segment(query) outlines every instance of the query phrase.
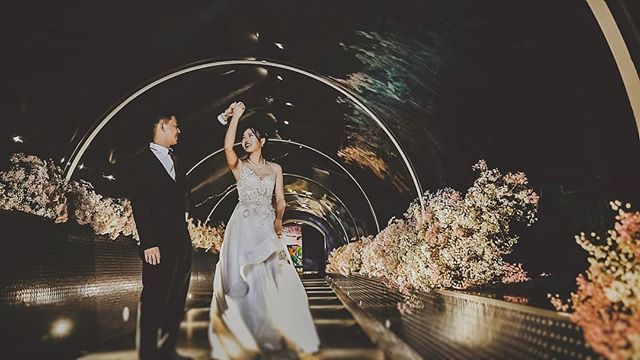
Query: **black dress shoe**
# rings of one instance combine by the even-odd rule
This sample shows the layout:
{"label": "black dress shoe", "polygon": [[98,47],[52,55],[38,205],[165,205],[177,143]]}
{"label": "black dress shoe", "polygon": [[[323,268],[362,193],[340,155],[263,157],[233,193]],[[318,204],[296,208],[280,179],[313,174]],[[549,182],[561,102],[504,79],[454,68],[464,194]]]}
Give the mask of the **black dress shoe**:
{"label": "black dress shoe", "polygon": [[187,356],[183,356],[179,354],[175,351],[174,351],[167,353],[163,354],[162,359],[163,360],[193,360],[193,358]]}

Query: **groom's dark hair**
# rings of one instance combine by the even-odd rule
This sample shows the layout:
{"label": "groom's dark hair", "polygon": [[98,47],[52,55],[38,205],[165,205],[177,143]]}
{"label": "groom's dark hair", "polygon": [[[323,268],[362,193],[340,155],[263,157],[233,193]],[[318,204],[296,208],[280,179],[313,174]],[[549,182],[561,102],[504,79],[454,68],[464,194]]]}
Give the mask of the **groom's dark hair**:
{"label": "groom's dark hair", "polygon": [[150,118],[151,131],[150,136],[150,140],[152,141],[155,135],[156,128],[157,124],[161,121],[168,122],[171,118],[171,117],[176,115],[168,112],[161,112],[163,113],[158,113],[154,115],[154,116]]}

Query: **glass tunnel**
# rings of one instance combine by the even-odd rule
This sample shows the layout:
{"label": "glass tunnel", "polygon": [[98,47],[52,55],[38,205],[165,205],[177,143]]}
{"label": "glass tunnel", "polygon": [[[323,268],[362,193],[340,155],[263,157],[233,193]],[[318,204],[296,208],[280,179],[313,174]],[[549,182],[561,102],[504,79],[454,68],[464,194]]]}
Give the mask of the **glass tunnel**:
{"label": "glass tunnel", "polygon": [[[639,279],[640,127],[640,8],[630,0],[466,1],[414,0],[396,2],[199,1],[134,4],[118,1],[97,5],[10,1],[0,15],[8,30],[0,35],[3,124],[0,167],[0,222],[6,250],[1,252],[0,333],[2,358],[105,359],[139,359],[140,342],[143,291],[173,282],[176,275],[150,285],[151,270],[141,238],[148,235],[139,202],[148,191],[154,228],[175,220],[190,235],[184,295],[168,295],[160,317],[177,301],[179,310],[176,325],[159,324],[155,358],[232,359],[539,359],[636,358]],[[245,103],[234,145],[236,154],[247,155],[240,142],[243,129],[257,127],[266,133],[262,156],[281,167],[284,199],[282,253],[276,251],[238,271],[250,290],[263,288],[249,281],[256,268],[282,261],[295,276],[270,283],[265,305],[239,312],[249,328],[253,317],[272,320],[282,348],[266,348],[253,328],[241,337],[220,293],[230,287],[221,267],[230,262],[231,236],[226,230],[242,201],[239,182],[227,164],[223,145],[228,127],[216,118],[235,100]],[[164,161],[149,148],[162,114],[175,115],[180,134]],[[165,194],[183,190],[190,206],[185,219],[161,220]],[[307,353],[286,329],[302,329],[307,311],[320,347]],[[140,158],[145,152],[156,157],[177,185],[156,193],[165,179],[153,178]],[[158,245],[164,264],[173,261],[173,247]],[[279,290],[283,300],[268,300]],[[138,184],[132,193],[128,181]]]}

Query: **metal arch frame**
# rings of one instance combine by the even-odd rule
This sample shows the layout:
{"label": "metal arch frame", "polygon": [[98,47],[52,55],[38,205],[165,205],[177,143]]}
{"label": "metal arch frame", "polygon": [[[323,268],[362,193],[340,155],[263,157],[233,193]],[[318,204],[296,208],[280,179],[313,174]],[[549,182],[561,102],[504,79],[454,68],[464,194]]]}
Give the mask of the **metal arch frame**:
{"label": "metal arch frame", "polygon": [[271,61],[263,60],[236,59],[232,60],[207,60],[197,63],[188,65],[183,68],[172,71],[165,75],[146,84],[117,105],[101,120],[94,125],[91,131],[87,132],[71,154],[70,160],[65,167],[65,181],[69,182],[80,160],[91,143],[104,126],[118,113],[132,101],[147,91],[164,82],[184,74],[208,68],[231,65],[239,65],[264,66],[283,69],[302,75],[322,83],[341,93],[352,101],[371,118],[378,124],[395,146],[410,174],[423,210],[425,205],[422,188],[414,169],[408,157],[393,134],[383,122],[357,97],[339,83],[299,68]]}
{"label": "metal arch frame", "polygon": [[346,211],[350,218],[352,223],[354,224],[354,228],[356,232],[356,237],[360,239],[360,233],[359,233],[356,221],[348,207],[345,204],[340,197],[339,197],[327,187],[313,179],[309,178],[305,176],[288,173],[284,173],[283,175],[287,175],[289,176],[303,179],[317,185],[323,189],[337,200],[342,206]]}
{"label": "metal arch frame", "polygon": [[[212,209],[208,215],[206,221],[205,219],[205,224],[207,224],[210,220],[210,218],[213,213],[218,206],[227,196],[233,192],[233,190],[229,189],[226,193],[216,204]],[[339,217],[334,214],[330,209],[329,211],[334,217],[341,228],[346,238],[346,243],[349,243],[350,241],[347,236],[347,232]],[[295,193],[285,193],[285,195],[294,195],[299,196],[299,194]],[[283,224],[285,223],[287,222],[283,222]],[[302,210],[297,210],[300,211]]]}
{"label": "metal arch frame", "polygon": [[[205,224],[207,224],[210,220],[210,218],[213,213],[226,197],[233,192],[236,187],[235,186],[233,187],[228,189],[221,199],[217,202],[209,213],[206,220],[205,219]],[[346,237],[347,234],[346,230],[344,227],[339,217],[334,214],[331,210],[329,210],[331,214],[335,217],[338,223],[342,229]],[[293,193],[285,193],[285,195],[294,195],[298,196],[301,194]],[[349,241],[349,239],[347,239],[347,244]],[[306,197],[311,198],[309,197],[305,195]]]}
{"label": "metal arch frame", "polygon": [[[226,189],[224,195],[218,200],[209,213],[205,221],[205,225],[209,223],[211,217],[217,208],[226,198],[238,188],[234,185]],[[338,216],[334,212],[329,209],[329,211],[334,217],[342,229],[343,233],[347,238],[347,243],[350,242],[348,238],[348,234],[342,222]],[[284,195],[289,195],[302,196],[313,200],[313,198],[305,194],[301,194],[288,192]],[[360,236],[355,221],[352,217],[352,221],[354,224],[354,229],[359,240]],[[337,195],[336,197],[344,207],[344,204]],[[348,213],[348,208],[345,207]]]}
{"label": "metal arch frame", "polygon": [[[330,209],[328,209],[329,213],[334,216],[341,228],[346,239],[346,242],[349,243],[350,241],[348,237],[348,234],[339,216],[338,216]],[[305,197],[309,199],[314,199],[309,196],[305,194],[303,195],[295,193],[285,193],[285,195],[293,195]],[[320,202],[321,206],[323,205]]]}
{"label": "metal arch frame", "polygon": [[224,200],[229,194],[233,193],[236,188],[236,186],[234,185],[226,189],[226,193],[219,199],[209,213],[205,221],[206,225],[210,220],[211,215],[214,213],[217,208]]}
{"label": "metal arch frame", "polygon": [[608,44],[617,66],[627,93],[629,102],[636,121],[636,127],[640,137],[640,78],[637,72],[627,46],[615,19],[612,14],[607,4],[604,0],[586,0],[593,13],[600,28]]}
{"label": "metal arch frame", "polygon": [[323,235],[323,247],[326,255],[327,247],[327,234],[326,234],[315,224],[310,221],[301,219],[295,219],[291,218],[284,221],[283,222],[283,226],[292,223],[301,223],[309,226],[313,228]]}
{"label": "metal arch frame", "polygon": [[[323,235],[323,240],[326,242],[326,235],[323,230],[322,230],[315,224],[307,220],[290,218],[291,219],[284,220],[283,222],[283,226],[292,223],[302,223],[310,226],[317,230],[317,231]],[[325,250],[326,248],[326,243],[325,244]]]}
{"label": "metal arch frame", "polygon": [[[363,195],[366,201],[373,216],[377,232],[380,232],[380,228],[376,213],[370,200],[366,193],[360,184],[351,173],[338,162],[334,159],[328,155],[323,152],[305,144],[300,143],[290,140],[285,140],[270,138],[268,142],[277,142],[287,144],[292,144],[303,147],[307,149],[317,153],[326,158],[332,162],[336,165],[349,176],[356,185],[360,191]],[[203,158],[190,169],[186,174],[187,176],[193,171],[200,165],[210,158],[216,155],[225,149],[220,149]],[[234,144],[234,146],[240,144],[239,142]],[[422,196],[420,196],[421,200],[422,202]]]}

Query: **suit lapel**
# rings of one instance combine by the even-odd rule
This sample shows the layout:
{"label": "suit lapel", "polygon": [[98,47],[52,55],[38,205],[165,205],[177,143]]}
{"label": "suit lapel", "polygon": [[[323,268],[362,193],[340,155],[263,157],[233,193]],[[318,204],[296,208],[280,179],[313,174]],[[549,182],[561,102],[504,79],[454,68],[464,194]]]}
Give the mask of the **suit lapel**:
{"label": "suit lapel", "polygon": [[148,155],[153,159],[152,163],[156,165],[152,166],[158,171],[160,172],[173,183],[177,183],[178,175],[177,168],[174,166],[176,173],[176,179],[175,181],[167,171],[162,163],[153,152],[150,148],[147,148]]}

